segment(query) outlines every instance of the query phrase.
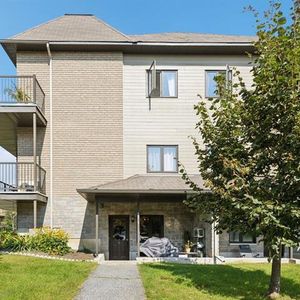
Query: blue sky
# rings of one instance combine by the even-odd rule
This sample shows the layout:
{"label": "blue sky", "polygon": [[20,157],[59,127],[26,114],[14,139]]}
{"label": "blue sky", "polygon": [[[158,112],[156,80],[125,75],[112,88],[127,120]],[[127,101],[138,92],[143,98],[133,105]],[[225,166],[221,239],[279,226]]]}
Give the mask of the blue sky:
{"label": "blue sky", "polygon": [[[268,5],[268,0],[0,0],[0,38],[6,38],[47,21],[67,13],[92,13],[123,32],[129,34],[136,34],[160,32],[194,32],[228,34],[255,34],[255,29],[253,16],[249,13],[243,13],[244,8],[250,4],[262,12]],[[3,50],[1,48],[0,53],[0,74],[14,74],[15,70]],[[292,5],[292,0],[281,0],[282,6],[285,13],[289,14],[289,9]]]}
{"label": "blue sky", "polygon": [[[245,6],[252,5],[259,11],[264,11],[268,6],[268,1],[264,0],[0,0],[0,39],[9,37],[30,28],[67,13],[91,13],[95,15],[126,34],[137,34],[163,32],[196,32],[205,33],[228,34],[251,35],[255,34],[255,24],[253,16],[249,13],[243,12]],[[1,47],[0,52],[0,74],[10,75],[15,73],[15,68]],[[288,15],[292,6],[292,0],[282,0],[282,10]],[[2,161],[5,160],[11,161],[13,158],[2,150],[0,145],[0,157]]]}

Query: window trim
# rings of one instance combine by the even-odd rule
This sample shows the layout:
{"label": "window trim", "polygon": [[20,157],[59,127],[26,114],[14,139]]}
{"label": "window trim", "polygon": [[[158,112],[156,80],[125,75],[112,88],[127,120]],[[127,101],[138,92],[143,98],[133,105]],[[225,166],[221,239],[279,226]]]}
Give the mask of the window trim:
{"label": "window trim", "polygon": [[[165,98],[170,99],[168,98],[174,99],[178,98],[178,70],[176,69],[155,69],[157,70],[155,71],[160,73],[159,79],[160,85],[159,96],[150,96],[149,81],[149,73],[151,73],[150,70],[146,70],[146,84],[147,98]],[[162,78],[161,73],[163,72],[174,72],[175,74],[176,86],[175,91],[176,95],[174,96],[162,96]]]}
{"label": "window trim", "polygon": [[[226,75],[226,71],[228,70],[224,69],[205,69],[205,98],[209,98],[216,99],[220,97],[217,95],[213,96],[209,96],[207,95],[208,89],[207,90],[208,78],[208,73],[211,72],[225,72],[225,77]],[[232,70],[229,71],[232,73]]]}
{"label": "window trim", "polygon": [[248,244],[256,244],[257,242],[257,236],[256,238],[253,234],[252,240],[251,242],[243,241],[242,236],[246,234],[247,233],[243,233],[239,232],[239,241],[232,241],[231,239],[231,235],[230,237],[231,232],[235,232],[234,231],[230,231],[229,234],[229,244],[231,245]]}
{"label": "window trim", "polygon": [[[147,144],[146,147],[146,167],[147,173],[169,173],[173,174],[178,173],[178,168],[179,154],[178,145],[169,145],[161,144],[157,145],[153,144]],[[167,148],[165,147],[175,147],[176,149],[176,171],[164,171],[164,161],[163,152],[163,148]],[[148,160],[149,154],[149,147],[159,147],[160,149],[160,170],[158,171],[151,171],[149,168]]]}

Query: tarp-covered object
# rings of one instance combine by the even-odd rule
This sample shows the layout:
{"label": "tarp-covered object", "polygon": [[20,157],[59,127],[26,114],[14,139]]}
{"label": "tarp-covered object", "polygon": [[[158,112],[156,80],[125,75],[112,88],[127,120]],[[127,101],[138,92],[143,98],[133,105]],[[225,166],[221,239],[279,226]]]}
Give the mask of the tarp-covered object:
{"label": "tarp-covered object", "polygon": [[144,242],[144,243],[140,245],[140,252],[144,253],[146,256],[151,257],[161,257],[174,256],[178,256],[178,248],[177,248],[172,244],[168,238],[164,238],[152,237],[148,239]]}

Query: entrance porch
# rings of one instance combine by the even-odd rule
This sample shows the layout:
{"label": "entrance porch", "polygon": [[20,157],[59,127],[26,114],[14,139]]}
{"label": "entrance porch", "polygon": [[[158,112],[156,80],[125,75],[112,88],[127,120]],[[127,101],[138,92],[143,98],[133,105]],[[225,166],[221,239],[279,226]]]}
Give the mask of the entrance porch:
{"label": "entrance porch", "polygon": [[[133,260],[145,254],[141,250],[141,245],[149,238],[155,237],[160,238],[167,238],[180,252],[184,252],[184,245],[187,240],[196,243],[200,239],[204,246],[202,254],[210,257],[214,255],[213,235],[212,226],[208,223],[204,222],[197,214],[191,212],[183,202],[191,191],[184,183],[179,176],[146,176],[137,175],[127,179],[102,185],[94,188],[77,190],[79,193],[95,205],[95,240],[84,240],[81,248],[95,249],[96,255],[100,254],[104,254],[106,260]],[[195,236],[195,228],[201,229],[204,234],[201,238]]]}

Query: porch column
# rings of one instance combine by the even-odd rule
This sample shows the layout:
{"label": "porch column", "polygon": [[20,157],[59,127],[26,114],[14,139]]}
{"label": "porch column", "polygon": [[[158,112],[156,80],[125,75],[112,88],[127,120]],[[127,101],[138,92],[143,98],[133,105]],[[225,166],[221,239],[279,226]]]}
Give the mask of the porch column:
{"label": "porch column", "polygon": [[99,205],[98,200],[95,200],[95,210],[96,208],[95,215],[95,253],[97,257],[99,253]]}
{"label": "porch column", "polygon": [[219,254],[219,237],[216,233],[215,228],[216,224],[214,221],[212,224],[212,235],[211,233],[212,241],[212,253],[213,263],[216,264],[216,256],[220,255]]}
{"label": "porch column", "polygon": [[136,224],[137,228],[136,227],[137,235],[137,257],[141,256],[140,255],[140,202],[138,199],[137,204],[136,220]]}
{"label": "porch column", "polygon": [[33,175],[34,187],[34,191],[37,191],[37,163],[36,143],[37,145],[36,138],[37,133],[36,124],[36,113],[33,113]]}
{"label": "porch column", "polygon": [[34,200],[33,203],[33,223],[34,229],[37,228],[37,200]]}

